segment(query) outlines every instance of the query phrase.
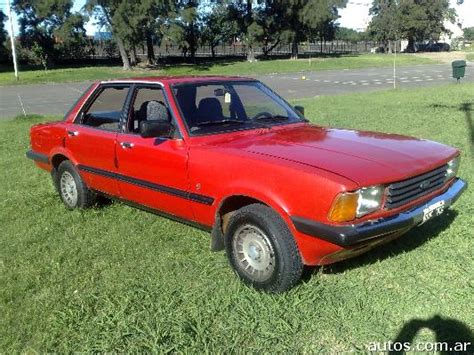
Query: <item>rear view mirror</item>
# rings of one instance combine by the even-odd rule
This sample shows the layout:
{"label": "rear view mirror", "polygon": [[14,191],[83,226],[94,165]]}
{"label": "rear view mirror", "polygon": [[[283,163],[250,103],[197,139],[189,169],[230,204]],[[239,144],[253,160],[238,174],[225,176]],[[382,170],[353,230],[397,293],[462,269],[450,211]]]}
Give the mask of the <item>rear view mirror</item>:
{"label": "rear view mirror", "polygon": [[140,133],[141,137],[146,138],[159,138],[157,137],[166,138],[170,138],[173,134],[174,129],[173,125],[169,122],[160,120],[148,120],[140,122]]}
{"label": "rear view mirror", "polygon": [[302,114],[304,117],[304,111],[305,111],[303,106],[297,105],[298,106],[294,106],[295,110]]}

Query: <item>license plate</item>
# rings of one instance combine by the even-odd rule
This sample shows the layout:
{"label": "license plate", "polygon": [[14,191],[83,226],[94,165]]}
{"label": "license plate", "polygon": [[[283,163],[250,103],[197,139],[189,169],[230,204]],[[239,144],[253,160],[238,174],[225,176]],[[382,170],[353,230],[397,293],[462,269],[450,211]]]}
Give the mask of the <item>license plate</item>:
{"label": "license plate", "polygon": [[441,200],[432,205],[429,206],[423,210],[423,218],[421,224],[422,224],[434,217],[440,215],[444,212],[445,208],[445,201]]}

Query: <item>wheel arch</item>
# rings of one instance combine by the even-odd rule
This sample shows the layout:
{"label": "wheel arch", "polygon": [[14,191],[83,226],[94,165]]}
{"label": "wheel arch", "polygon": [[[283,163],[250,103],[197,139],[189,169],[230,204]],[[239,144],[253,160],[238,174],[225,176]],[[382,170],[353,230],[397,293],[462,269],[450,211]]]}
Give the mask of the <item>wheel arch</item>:
{"label": "wheel arch", "polygon": [[213,228],[211,235],[211,250],[215,251],[224,250],[224,236],[227,225],[232,214],[241,208],[253,204],[260,204],[268,207],[272,209],[281,216],[291,230],[292,226],[284,207],[279,205],[273,201],[269,201],[266,199],[242,193],[235,193],[225,197],[220,201],[216,210]]}

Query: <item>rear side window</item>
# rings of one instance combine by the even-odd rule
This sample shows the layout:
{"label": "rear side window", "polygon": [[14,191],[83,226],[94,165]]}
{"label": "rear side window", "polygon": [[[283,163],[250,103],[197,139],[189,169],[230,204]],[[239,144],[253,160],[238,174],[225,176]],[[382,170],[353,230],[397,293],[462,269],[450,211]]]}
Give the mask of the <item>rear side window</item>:
{"label": "rear side window", "polygon": [[109,87],[109,86],[101,89],[99,93],[88,106],[81,116],[81,124],[109,131],[119,131],[120,125],[120,119],[123,107],[128,94],[129,88],[128,86]]}

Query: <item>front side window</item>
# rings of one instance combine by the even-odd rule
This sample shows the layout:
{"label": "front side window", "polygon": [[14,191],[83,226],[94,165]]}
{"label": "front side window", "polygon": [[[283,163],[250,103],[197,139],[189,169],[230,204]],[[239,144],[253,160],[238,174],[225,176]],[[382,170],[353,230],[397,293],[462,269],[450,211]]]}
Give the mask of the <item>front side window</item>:
{"label": "front side window", "polygon": [[223,82],[202,82],[190,84],[179,84],[173,87],[173,93],[189,130],[192,135],[198,135],[224,132],[233,130],[250,129],[299,122],[303,121],[293,108],[261,83],[256,81],[233,81]]}
{"label": "front side window", "polygon": [[120,119],[125,100],[128,94],[129,88],[128,86],[108,86],[101,88],[99,92],[81,115],[80,123],[84,125],[110,131],[119,131],[120,125]]}
{"label": "front side window", "polygon": [[140,124],[142,121],[157,120],[164,120],[170,123],[171,118],[166,102],[163,90],[160,86],[155,86],[151,87],[138,87],[135,91],[128,120],[128,126],[127,128],[128,132],[139,133],[140,129]]}

